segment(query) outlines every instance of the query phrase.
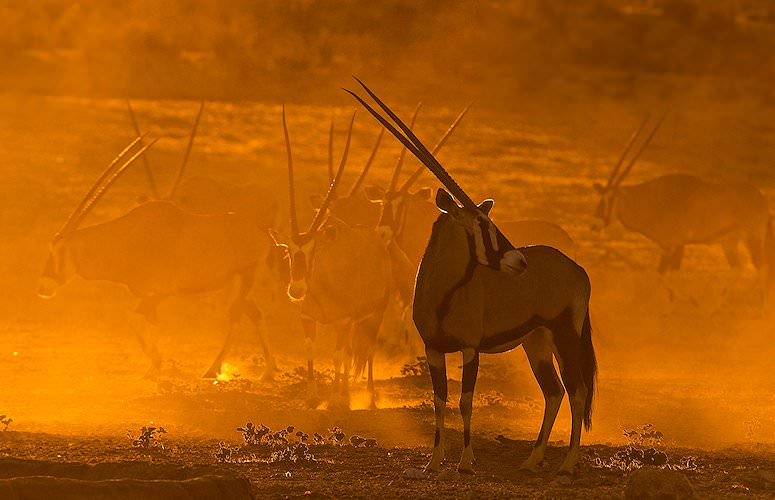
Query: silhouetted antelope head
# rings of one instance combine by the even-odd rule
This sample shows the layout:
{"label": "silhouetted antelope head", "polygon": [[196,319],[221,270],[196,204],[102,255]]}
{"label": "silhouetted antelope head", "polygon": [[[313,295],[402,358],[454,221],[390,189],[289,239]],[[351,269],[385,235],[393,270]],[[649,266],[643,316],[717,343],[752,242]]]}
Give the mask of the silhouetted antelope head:
{"label": "silhouetted antelope head", "polygon": [[322,201],[312,222],[307,230],[303,232],[299,231],[297,213],[295,186],[292,154],[285,114],[285,109],[283,106],[283,128],[287,154],[289,185],[290,218],[291,234],[285,235],[271,229],[270,233],[276,245],[285,249],[290,262],[290,280],[287,290],[288,296],[295,301],[302,301],[306,296],[308,287],[307,282],[312,261],[314,257],[315,243],[317,237],[336,238],[336,229],[324,230],[323,227],[329,207],[336,194],[336,188],[341,178],[348,155],[355,113],[350,121],[346,143],[339,167],[335,175],[331,180],[327,194]]}
{"label": "silhouetted antelope head", "polygon": [[631,159],[625,168],[622,171],[621,168],[627,155],[641,134],[649,120],[649,116],[646,117],[639,127],[632,135],[615,165],[613,170],[605,185],[598,183],[594,183],[593,187],[600,197],[594,215],[598,220],[593,224],[592,230],[599,231],[610,225],[615,217],[615,204],[621,183],[630,172],[634,165],[651,141],[667,115],[665,114],[659,119],[654,127],[639,149]]}
{"label": "silhouetted antelope head", "polygon": [[120,161],[137,145],[142,141],[143,137],[139,136],[117,155],[87,193],[59,231],[52,240],[49,256],[39,280],[38,295],[43,298],[50,298],[54,296],[58,288],[68,282],[75,275],[75,267],[74,263],[75,251],[72,244],[73,236],[78,230],[80,225],[106,191],[121,175],[125,170],[141,156],[155,143],[157,138],[145,145],[119,166]]}
{"label": "silhouetted antelope head", "polygon": [[[356,94],[346,89],[355,98],[417,158],[434,174],[449,192],[440,189],[437,193],[436,203],[440,210],[448,216],[444,222],[450,221],[462,227],[475,244],[475,258],[480,264],[496,270],[516,275],[522,274],[527,269],[527,263],[523,254],[514,247],[491,220],[488,215],[493,204],[492,200],[486,200],[479,205],[475,204],[407,125],[362,82],[355,78],[368,94],[401,130],[397,128]],[[453,200],[452,195],[461,202],[461,207]]]}

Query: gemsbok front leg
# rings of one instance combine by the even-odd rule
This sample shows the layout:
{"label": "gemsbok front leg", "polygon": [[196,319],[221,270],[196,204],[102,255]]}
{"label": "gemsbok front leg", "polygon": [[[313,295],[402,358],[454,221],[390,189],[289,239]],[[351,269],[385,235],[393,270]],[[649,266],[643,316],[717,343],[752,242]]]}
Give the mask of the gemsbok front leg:
{"label": "gemsbok front leg", "polygon": [[533,450],[527,460],[521,465],[521,469],[537,472],[543,462],[548,441],[565,393],[564,389],[553,363],[553,349],[551,341],[551,332],[543,327],[528,335],[523,343],[523,347],[527,355],[530,366],[542,392],[545,400],[545,410],[542,425]]}
{"label": "gemsbok front leg", "polygon": [[258,308],[253,300],[247,300],[245,304],[245,313],[249,318],[256,329],[259,342],[263,351],[266,365],[265,370],[261,378],[262,381],[272,381],[276,370],[276,364],[273,356],[270,350],[266,335],[267,329],[266,320],[262,311]]}
{"label": "gemsbok front leg", "polygon": [[304,343],[305,347],[305,353],[307,361],[307,396],[308,404],[313,405],[318,401],[318,393],[314,370],[314,360],[315,344],[317,325],[315,320],[308,318],[302,318],[302,325],[305,337]]}
{"label": "gemsbok front leg", "polygon": [[434,442],[434,446],[431,459],[425,468],[426,471],[439,472],[441,463],[444,459],[444,416],[446,409],[447,395],[447,379],[445,354],[440,352],[426,347],[426,356],[432,381],[434,396],[434,407],[436,426]]}
{"label": "gemsbok front leg", "polygon": [[160,299],[153,297],[144,300],[139,304],[131,318],[130,323],[135,331],[142,350],[151,361],[151,365],[143,378],[155,378],[160,374],[162,366],[162,357],[157,347],[155,338],[159,328],[159,323],[157,309]]}
{"label": "gemsbok front leg", "polygon": [[475,385],[478,373],[479,359],[479,353],[473,349],[466,349],[462,351],[463,355],[462,388],[460,402],[460,411],[463,422],[464,430],[464,447],[458,467],[458,472],[472,474],[474,473],[473,468],[474,457],[471,442],[471,431],[472,405]]}

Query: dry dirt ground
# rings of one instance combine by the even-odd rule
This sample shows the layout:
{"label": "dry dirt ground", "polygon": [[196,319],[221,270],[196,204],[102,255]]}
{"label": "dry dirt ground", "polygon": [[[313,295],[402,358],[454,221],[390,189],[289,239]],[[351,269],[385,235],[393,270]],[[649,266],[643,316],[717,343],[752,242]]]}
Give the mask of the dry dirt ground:
{"label": "dry dirt ground", "polygon": [[[571,485],[552,483],[570,430],[567,403],[560,412],[545,472],[535,475],[518,471],[539,428],[543,402],[521,351],[487,358],[483,361],[473,410],[477,476],[460,478],[453,471],[425,480],[403,479],[403,470],[424,465],[432,438],[431,388],[424,376],[402,377],[400,368],[414,359],[388,324],[384,329],[377,361],[378,411],[364,411],[363,380],[354,384],[350,411],[327,408],[333,335],[322,330],[317,351],[322,400],[317,408],[308,409],[298,371],[303,350],[297,311],[283,299],[281,282],[268,275],[254,293],[267,307],[270,339],[281,369],[273,382],[260,382],[264,361],[247,324],[243,324],[224,379],[216,382],[200,378],[222,343],[225,293],[171,300],[162,305],[158,344],[166,359],[161,379],[142,379],[147,366],[128,321],[136,301],[119,285],[75,279],[50,302],[36,298],[36,284],[52,236],[106,163],[133,136],[122,101],[0,94],[0,229],[4,240],[0,248],[0,411],[14,420],[0,436],[0,477],[27,475],[33,470],[87,478],[133,477],[182,479],[210,473],[246,476],[255,496],[350,496],[609,497],[623,494],[628,473],[612,467],[609,459],[628,444],[622,432],[652,423],[664,436],[658,446],[676,467],[695,457],[684,473],[700,496],[773,495],[775,424],[771,370],[773,317],[755,306],[754,273],[750,267],[729,296],[721,297],[726,269],[720,248],[689,248],[680,285],[684,298],[671,308],[653,272],[659,257],[650,241],[617,227],[600,234],[589,231],[595,202],[591,182],[603,180],[627,137],[646,111],[674,103],[642,103],[625,108],[615,101],[544,109],[527,102],[522,113],[474,109],[440,157],[475,199],[493,196],[500,219],[538,217],[562,224],[578,243],[578,261],[590,272],[593,289],[592,320],[600,371],[593,430],[583,436],[583,458]],[[757,183],[772,200],[774,192],[775,123],[772,109],[740,98],[734,105],[708,104],[700,98],[677,106],[633,174],[632,182],[677,170],[720,178],[745,178]],[[273,185],[283,207],[287,190],[279,104],[208,103],[188,174],[207,174],[234,183],[263,182]],[[349,107],[290,105],[288,111],[302,200],[323,191],[328,121],[333,114],[338,125],[336,151],[341,150]],[[268,448],[245,449],[237,428],[249,421],[278,429],[291,425],[312,435],[338,426],[347,434],[377,439],[376,448],[312,446],[316,462],[270,462]],[[140,126],[163,138],[148,156],[162,185],[168,186],[180,161],[197,103],[189,101],[136,101]],[[129,172],[97,207],[89,220],[103,221],[126,212],[148,191],[140,169]],[[418,123],[419,134],[432,142],[465,104],[429,105]],[[348,182],[366,157],[379,128],[362,113],[357,118]],[[461,448],[456,402],[460,385],[451,387],[447,472],[453,470]],[[137,449],[125,434],[149,425],[165,426],[164,448]],[[384,184],[399,148],[386,140],[371,179]],[[71,462],[95,464],[132,462],[109,470],[64,472],[53,465]],[[222,443],[238,450],[226,462],[216,459]],[[414,104],[386,95],[406,115]],[[459,379],[457,357],[451,363],[450,378]],[[41,460],[44,465],[20,464],[15,460]]]}

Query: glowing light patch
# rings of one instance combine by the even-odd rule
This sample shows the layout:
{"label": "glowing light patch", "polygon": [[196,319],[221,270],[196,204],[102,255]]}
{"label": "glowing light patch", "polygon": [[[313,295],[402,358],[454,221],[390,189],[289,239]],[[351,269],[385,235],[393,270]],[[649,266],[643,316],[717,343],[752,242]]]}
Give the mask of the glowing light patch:
{"label": "glowing light patch", "polygon": [[221,369],[216,378],[216,381],[225,382],[232,380],[237,377],[239,377],[238,369],[237,366],[226,363],[222,363]]}

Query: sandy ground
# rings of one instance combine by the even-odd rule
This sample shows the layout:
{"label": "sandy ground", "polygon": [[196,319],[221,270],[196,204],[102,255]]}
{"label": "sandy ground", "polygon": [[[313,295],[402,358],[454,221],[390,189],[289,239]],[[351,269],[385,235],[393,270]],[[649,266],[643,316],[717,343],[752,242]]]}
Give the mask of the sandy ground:
{"label": "sandy ground", "polygon": [[[774,490],[758,471],[773,471],[774,399],[771,383],[772,317],[755,307],[754,272],[749,267],[730,297],[721,298],[726,269],[720,248],[689,248],[680,287],[699,304],[683,299],[671,310],[654,274],[658,255],[650,241],[617,227],[600,234],[589,231],[595,201],[591,182],[603,180],[630,132],[653,102],[623,107],[613,102],[540,112],[534,103],[521,112],[474,110],[440,157],[475,199],[493,196],[500,219],[538,217],[562,224],[578,243],[578,261],[589,271],[593,287],[592,321],[600,371],[593,429],[583,437],[585,459],[571,489],[550,482],[563,453],[559,442],[552,448],[546,472],[533,476],[516,471],[539,427],[543,402],[521,351],[483,358],[474,410],[474,428],[478,475],[474,479],[447,475],[433,483],[403,480],[402,470],[423,465],[432,439],[431,390],[427,380],[401,377],[400,368],[412,358],[386,328],[377,362],[378,411],[364,411],[363,381],[356,381],[350,412],[306,407],[297,367],[301,365],[301,331],[296,311],[282,299],[282,284],[268,276],[255,294],[266,305],[271,341],[281,368],[275,382],[259,382],[264,362],[246,323],[241,326],[238,346],[229,358],[229,379],[216,382],[200,378],[221,345],[226,293],[171,300],[162,305],[158,344],[165,357],[164,376],[153,381],[141,378],[148,365],[127,321],[136,301],[118,285],[76,279],[49,302],[36,298],[36,281],[48,252],[48,242],[105,164],[132,136],[123,101],[0,95],[0,227],[5,240],[0,248],[0,412],[15,420],[0,436],[1,456],[55,462],[77,461],[91,463],[137,460],[153,463],[221,468],[248,477],[257,496],[303,495],[307,491],[322,495],[428,496],[446,493],[492,496],[610,496],[622,493],[627,474],[593,467],[595,453],[608,458],[627,443],[622,431],[651,423],[665,435],[662,446],[671,457],[696,456],[699,470],[686,472],[694,488],[711,496],[749,492],[764,496]],[[676,109],[631,177],[634,182],[672,171],[754,180],[769,197],[775,192],[775,176],[771,172],[775,134],[771,111],[747,102],[709,107],[698,100]],[[284,207],[286,184],[279,104],[208,103],[188,173],[207,174],[230,182],[264,182],[274,186]],[[218,441],[240,446],[238,427],[248,421],[323,433],[333,426],[379,441],[376,449],[325,446],[313,451],[318,462],[301,464],[265,463],[268,452],[247,463],[217,464]],[[287,108],[302,200],[324,190],[328,119],[337,119],[337,151],[342,147],[348,107],[294,105]],[[162,185],[168,186],[180,161],[197,103],[188,101],[136,101],[135,106],[141,126],[164,137],[148,156]],[[147,190],[141,169],[129,172],[97,207],[90,221],[103,221],[127,212]],[[365,159],[379,128],[362,113],[356,123],[348,183]],[[167,430],[165,450],[143,455],[124,434],[145,425],[163,425]],[[447,108],[427,106],[417,128],[431,143],[466,103]],[[386,141],[371,180],[385,184],[398,149],[393,141]],[[318,348],[323,395],[329,375],[333,335],[322,332]],[[567,404],[555,425],[553,440],[567,440],[570,429]],[[460,429],[455,406],[460,386],[452,385],[449,426]],[[450,467],[456,462],[461,442],[455,431],[449,442]],[[459,379],[457,357],[451,364],[450,378]],[[407,113],[413,103],[402,102],[401,113]],[[706,125],[701,133],[692,126],[699,121]]]}

